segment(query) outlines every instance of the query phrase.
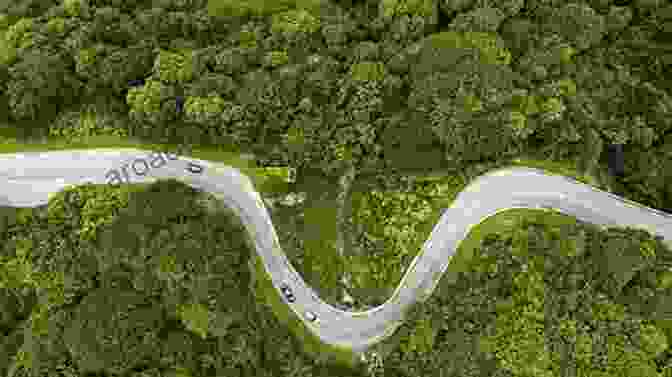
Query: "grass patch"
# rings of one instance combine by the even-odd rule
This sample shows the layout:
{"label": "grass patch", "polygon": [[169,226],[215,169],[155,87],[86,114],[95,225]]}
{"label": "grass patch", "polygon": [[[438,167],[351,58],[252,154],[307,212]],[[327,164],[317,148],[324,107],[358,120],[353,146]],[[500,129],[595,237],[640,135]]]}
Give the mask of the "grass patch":
{"label": "grass patch", "polygon": [[320,0],[273,0],[269,1],[261,0],[208,0],[207,7],[210,16],[215,17],[241,17],[249,15],[262,16],[266,16],[294,9],[299,9],[318,10],[320,5]]}
{"label": "grass patch", "polygon": [[308,272],[310,284],[317,285],[325,290],[330,291],[338,285],[343,269],[343,262],[336,248],[337,231],[336,226],[337,209],[333,201],[321,200],[308,205],[305,211],[304,218],[305,229],[304,238],[304,247],[303,270]]}
{"label": "grass patch", "polygon": [[309,174],[304,174],[292,188],[293,192],[305,194],[305,199],[302,203],[289,207],[283,205],[272,212],[272,220],[280,238],[283,242],[283,248],[288,258],[297,269],[307,283],[315,289],[325,301],[335,303],[341,293],[340,280],[345,266],[337,248],[337,185],[330,179],[321,175]]}
{"label": "grass patch", "polygon": [[[173,151],[183,149],[183,147],[175,144],[163,143],[148,143],[126,137],[125,138],[109,135],[91,136],[75,142],[68,141],[63,138],[51,138],[47,141],[31,141],[27,142],[15,137],[7,137],[0,134],[0,153],[14,153],[48,151],[108,148],[134,148],[146,150],[151,150],[156,149]],[[241,167],[248,168],[252,167],[252,162],[241,156],[241,152],[232,148],[218,147],[220,148],[208,147],[195,147],[189,152],[189,157],[191,157],[225,163],[235,167]]]}
{"label": "grass patch", "polygon": [[284,207],[276,208],[271,214],[272,221],[275,227],[283,249],[289,260],[309,286],[316,290],[322,299],[333,304],[337,301],[341,294],[340,287],[340,281],[344,267],[344,262],[336,247],[337,232],[336,219],[337,208],[334,200],[315,197],[322,192],[314,191],[302,191],[307,194],[305,202],[291,207]]}
{"label": "grass patch", "polygon": [[587,174],[578,173],[578,168],[576,162],[567,160],[568,161],[560,161],[540,160],[528,158],[518,158],[511,161],[510,165],[520,167],[528,167],[542,169],[554,175],[562,175],[570,177],[580,182],[599,187],[600,183],[597,178]]}
{"label": "grass patch", "polygon": [[287,10],[294,7],[294,1],[290,0],[286,0],[271,2],[266,2],[258,0],[232,1],[233,0],[208,0],[208,7],[209,15],[215,17],[241,17],[250,14],[261,15],[265,15]]}

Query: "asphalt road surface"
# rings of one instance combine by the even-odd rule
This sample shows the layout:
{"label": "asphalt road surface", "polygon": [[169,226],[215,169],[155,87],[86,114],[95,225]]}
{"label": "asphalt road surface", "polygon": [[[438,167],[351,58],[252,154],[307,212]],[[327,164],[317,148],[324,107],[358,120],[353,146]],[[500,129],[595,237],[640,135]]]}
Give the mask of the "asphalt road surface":
{"label": "asphalt road surface", "polygon": [[482,175],[469,184],[443,214],[418,255],[412,262],[390,299],[382,305],[363,312],[345,311],[325,303],[304,281],[288,260],[281,247],[269,214],[260,196],[248,178],[236,169],[214,162],[136,149],[93,149],[10,154],[0,154],[0,206],[33,207],[47,204],[50,196],[69,186],[87,183],[112,184],[123,182],[150,183],[158,179],[175,178],[193,187],[213,194],[239,215],[278,292],[284,283],[290,288],[296,300],[286,303],[303,321],[310,330],[326,343],[350,348],[359,353],[389,335],[402,323],[405,310],[418,300],[431,294],[447,267],[460,241],[467,236],[471,228],[494,214],[510,208],[528,208],[555,209],[583,221],[605,226],[627,226],[643,228],[668,240],[672,237],[672,215],[643,206],[563,176],[546,174],[540,170],[528,168],[501,169]]}

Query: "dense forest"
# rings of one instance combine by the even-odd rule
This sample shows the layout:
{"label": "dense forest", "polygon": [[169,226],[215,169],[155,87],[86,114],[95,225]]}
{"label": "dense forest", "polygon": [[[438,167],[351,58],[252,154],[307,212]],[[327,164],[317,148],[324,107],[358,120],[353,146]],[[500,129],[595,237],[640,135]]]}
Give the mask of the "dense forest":
{"label": "dense forest", "polygon": [[[389,238],[379,229],[377,248],[414,247],[421,241],[413,214],[427,212],[427,196],[450,196],[454,188],[401,178],[436,171],[454,174],[455,188],[487,169],[520,157],[572,162],[584,174],[608,169],[614,193],[660,210],[672,211],[672,69],[672,4],[663,0],[159,0],[0,0],[0,135],[24,139],[59,138],[75,141],[97,134],[190,146],[217,145],[253,153],[259,166],[286,166],[296,171],[296,183],[316,181],[342,205],[350,189],[366,181],[368,197],[357,194],[352,207],[316,203],[305,215],[309,221],[330,210],[333,218],[387,216],[398,221],[391,228],[405,230]],[[225,211],[209,211],[204,196],[175,181],[144,187],[83,187],[62,193],[47,206],[34,209],[5,209],[0,219],[0,374],[9,376],[223,376],[439,375],[444,376],[672,376],[668,342],[672,333],[665,301],[670,292],[670,252],[657,238],[633,229],[603,229],[574,222],[559,228],[540,220],[526,222],[509,234],[491,235],[482,241],[463,275],[443,280],[437,293],[418,307],[396,335],[378,346],[360,366],[340,367],[302,345],[270,309],[250,262],[252,253],[236,219]],[[356,238],[339,223],[330,234],[308,227],[316,239],[283,239],[283,244],[318,249],[336,248],[350,260],[304,258],[315,272],[300,269],[310,284],[338,284],[339,270],[359,257],[364,260],[374,241]],[[389,288],[402,270],[401,262],[390,272],[381,268],[373,285]],[[387,188],[407,193],[392,203],[381,199]]]}
{"label": "dense forest", "polygon": [[315,168],[324,174],[337,177],[354,168],[354,178],[372,175],[387,176],[400,169],[468,170],[475,165],[525,155],[578,161],[583,171],[606,165],[613,153],[622,153],[622,166],[617,166],[619,194],[658,209],[670,209],[668,131],[672,127],[670,85],[672,5],[662,0],[613,1],[511,0],[402,0],[335,2],[312,0],[270,2],[218,0],[165,1],[81,0],[20,0],[0,3],[0,90],[4,133],[75,138],[90,134],[109,134],[184,144],[233,145],[256,152],[259,164],[292,166],[302,171]]}

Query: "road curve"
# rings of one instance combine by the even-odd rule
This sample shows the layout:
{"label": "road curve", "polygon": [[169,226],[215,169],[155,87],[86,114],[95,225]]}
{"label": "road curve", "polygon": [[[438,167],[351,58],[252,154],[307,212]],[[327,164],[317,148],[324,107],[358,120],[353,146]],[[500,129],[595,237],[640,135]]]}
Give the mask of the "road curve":
{"label": "road curve", "polygon": [[[251,180],[237,169],[214,162],[184,157],[165,157],[163,166],[154,151],[122,148],[36,152],[0,155],[0,206],[32,207],[47,204],[50,196],[69,186],[87,183],[110,184],[110,172],[125,165],[145,166],[137,160],[156,161],[143,175],[129,172],[128,183],[149,183],[159,179],[174,178],[200,190],[210,192],[238,214],[250,236],[276,289],[286,282],[293,291],[296,301],[288,304],[311,331],[326,343],[360,352],[389,335],[401,324],[405,310],[416,301],[431,294],[454,254],[460,241],[467,236],[472,226],[497,213],[510,208],[527,208],[554,209],[595,225],[640,227],[669,240],[672,236],[672,215],[630,201],[563,176],[551,175],[533,168],[509,168],[492,171],[477,178],[466,187],[443,214],[418,255],[412,262],[390,299],[382,305],[364,312],[345,311],[327,304],[304,281],[288,260],[281,247],[269,214]],[[313,323],[306,318],[307,310],[317,314],[318,320]]]}

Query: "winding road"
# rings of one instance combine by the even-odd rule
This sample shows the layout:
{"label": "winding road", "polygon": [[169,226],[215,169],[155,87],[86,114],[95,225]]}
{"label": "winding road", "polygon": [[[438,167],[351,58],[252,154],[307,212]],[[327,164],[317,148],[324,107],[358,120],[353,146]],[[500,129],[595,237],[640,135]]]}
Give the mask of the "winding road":
{"label": "winding road", "polygon": [[[67,187],[87,183],[106,184],[118,177],[129,183],[149,183],[159,179],[173,178],[212,194],[237,213],[249,234],[275,287],[280,291],[283,284],[290,286],[296,301],[288,304],[311,331],[325,343],[348,348],[359,353],[388,336],[402,323],[405,310],[418,300],[431,294],[447,267],[460,241],[467,236],[471,228],[496,213],[512,208],[554,209],[583,221],[605,226],[628,226],[642,228],[669,240],[672,236],[672,215],[646,207],[563,176],[549,175],[538,169],[524,168],[510,168],[493,171],[478,177],[465,188],[443,214],[391,297],[384,304],[364,312],[345,311],[325,303],[304,281],[288,260],[281,247],[270,216],[259,193],[255,189],[250,179],[234,168],[215,162],[136,149],[117,148],[0,154],[0,206],[33,207],[47,204],[51,196]],[[310,321],[310,313],[316,314],[318,320]]]}

